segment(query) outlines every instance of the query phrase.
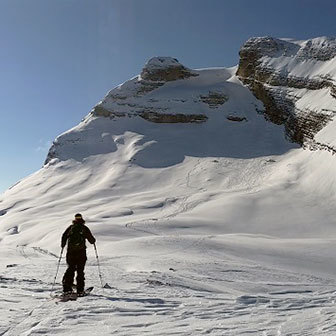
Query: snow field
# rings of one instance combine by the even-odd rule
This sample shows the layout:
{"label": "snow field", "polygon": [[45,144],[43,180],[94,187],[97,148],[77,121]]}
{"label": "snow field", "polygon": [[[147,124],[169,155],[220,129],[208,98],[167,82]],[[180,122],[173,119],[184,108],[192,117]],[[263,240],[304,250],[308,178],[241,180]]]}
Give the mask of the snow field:
{"label": "snow field", "polygon": [[[334,260],[326,258],[326,251],[335,252],[335,241],[313,240],[285,240],[249,235],[225,235],[217,236],[154,237],[133,239],[125,244],[118,242],[111,244],[116,254],[112,257],[101,256],[101,266],[104,279],[113,289],[99,289],[99,280],[93,254],[90,253],[86,273],[87,284],[94,285],[95,289],[92,295],[72,302],[57,303],[48,296],[52,284],[51,265],[56,266],[57,258],[44,250],[22,247],[6,251],[16,257],[17,266],[7,267],[7,276],[0,278],[0,293],[4,307],[0,332],[4,335],[89,335],[93,333],[99,335],[119,334],[136,335],[140,334],[163,335],[289,335],[332,335],[335,331],[335,279],[331,277]],[[60,288],[60,278],[65,269],[63,260],[56,287]],[[323,260],[324,270],[319,267],[319,260]]]}
{"label": "snow field", "polygon": [[[2,225],[0,295],[4,302],[0,335],[82,335],[137,334],[162,335],[313,335],[331,335],[335,332],[334,315],[335,286],[333,224],[333,162],[327,153],[313,153],[295,148],[286,154],[244,159],[226,157],[204,158],[186,157],[181,164],[163,168],[143,168],[129,162],[130,153],[138,153],[134,134],[127,133],[117,152],[88,158],[83,164],[74,161],[60,162],[43,169],[8,191],[13,199],[25,189],[34,196],[16,203],[3,199],[0,205],[5,205]],[[56,304],[49,296],[56,268],[61,234],[72,219],[74,209],[84,213],[88,225],[96,236],[104,281],[110,284],[112,289],[101,289],[92,246],[88,246],[89,259],[86,269],[86,284],[96,286],[92,295],[73,302]],[[61,289],[60,281],[66,265],[63,259],[56,286],[57,291]],[[44,180],[42,191],[34,195],[35,185]],[[322,160],[329,163],[316,170]]]}

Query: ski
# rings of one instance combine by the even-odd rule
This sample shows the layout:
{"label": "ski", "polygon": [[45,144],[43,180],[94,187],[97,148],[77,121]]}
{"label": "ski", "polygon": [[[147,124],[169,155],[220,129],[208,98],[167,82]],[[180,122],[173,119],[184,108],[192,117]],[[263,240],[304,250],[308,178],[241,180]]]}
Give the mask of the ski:
{"label": "ski", "polygon": [[73,301],[77,300],[77,294],[75,293],[66,293],[68,294],[62,293],[57,293],[55,294],[51,294],[51,299],[53,299],[57,302],[62,302]]}
{"label": "ski", "polygon": [[71,293],[69,294],[62,294],[58,297],[58,301],[61,302],[76,301],[77,299],[77,294],[75,293]]}
{"label": "ski", "polygon": [[84,291],[83,295],[76,295],[79,297],[83,296],[87,296],[90,295],[90,294],[94,288],[92,285],[91,287],[89,287]]}
{"label": "ski", "polygon": [[87,296],[91,293],[94,288],[93,285],[92,287],[88,287],[84,292],[83,294],[78,294],[74,292],[67,294],[61,293],[57,294],[53,294],[50,296],[58,302],[61,302],[76,301],[78,297],[82,297]]}

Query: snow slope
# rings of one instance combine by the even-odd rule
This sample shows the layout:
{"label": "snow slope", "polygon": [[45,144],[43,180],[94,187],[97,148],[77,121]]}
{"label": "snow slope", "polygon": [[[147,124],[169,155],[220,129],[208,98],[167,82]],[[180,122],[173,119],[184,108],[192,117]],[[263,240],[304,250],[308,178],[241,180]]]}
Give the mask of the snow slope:
{"label": "snow slope", "polygon": [[[99,105],[111,114],[101,117],[93,111],[77,126],[57,138],[49,154],[48,163],[39,171],[23,180],[0,196],[0,294],[3,304],[0,326],[0,335],[143,335],[336,335],[335,285],[336,273],[334,266],[335,244],[335,158],[329,152],[304,150],[286,140],[283,127],[267,122],[261,113],[262,105],[234,75],[235,69],[213,69],[190,70],[193,77],[163,81],[151,91],[138,93],[143,84],[141,76],[130,80],[110,92]],[[112,288],[101,289],[93,247],[88,246],[87,285],[95,285],[94,294],[76,301],[56,304],[49,296],[56,270],[61,235],[76,212],[81,212],[96,237],[103,278]],[[145,108],[164,114],[204,115],[207,121],[192,123],[154,123],[141,116]],[[61,289],[61,277],[66,267],[63,259],[55,288]],[[167,59],[167,67],[179,68],[172,59]],[[115,96],[117,91],[122,97],[122,104]]]}

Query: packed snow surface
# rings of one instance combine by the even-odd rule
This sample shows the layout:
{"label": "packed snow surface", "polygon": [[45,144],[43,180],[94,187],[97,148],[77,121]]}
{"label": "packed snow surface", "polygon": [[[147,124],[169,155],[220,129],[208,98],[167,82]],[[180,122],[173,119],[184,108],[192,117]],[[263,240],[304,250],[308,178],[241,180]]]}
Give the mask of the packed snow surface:
{"label": "packed snow surface", "polygon": [[[202,91],[206,81],[218,90],[224,91],[228,99],[222,106],[211,110],[206,107],[199,112],[207,115],[209,120],[200,124],[156,124],[138,117],[108,118],[89,116],[77,126],[59,137],[57,155],[40,170],[17,184],[0,196],[0,296],[2,301],[0,335],[263,335],[336,335],[336,323],[335,214],[336,158],[327,152],[302,150],[285,139],[283,127],[268,123],[260,112],[262,106],[229,70],[221,69],[198,70]],[[93,247],[88,245],[88,260],[86,270],[86,285],[95,287],[91,295],[68,302],[58,302],[50,297],[60,251],[60,237],[77,212],[81,212],[96,239],[103,284],[107,283],[110,288],[101,288],[98,266]],[[167,83],[149,94],[166,104],[175,94],[186,100],[186,110],[192,106],[196,90],[196,78]],[[55,287],[56,292],[61,290],[61,279],[66,266],[63,256]],[[240,122],[227,119],[230,114],[240,118]],[[107,96],[107,104],[114,104]]]}

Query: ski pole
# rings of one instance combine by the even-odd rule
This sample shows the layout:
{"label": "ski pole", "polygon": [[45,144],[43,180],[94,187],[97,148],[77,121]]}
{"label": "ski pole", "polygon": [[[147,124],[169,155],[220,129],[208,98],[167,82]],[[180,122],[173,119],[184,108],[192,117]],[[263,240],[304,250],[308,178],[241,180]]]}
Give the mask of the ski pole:
{"label": "ski pole", "polygon": [[100,266],[98,255],[96,245],[94,242],[94,247],[97,261],[99,276],[102,288],[104,288],[102,277]]}
{"label": "ski pole", "polygon": [[56,273],[52,287],[51,292],[53,292],[53,289],[56,282],[56,280],[58,273],[59,269],[62,256],[64,248],[62,247],[59,259],[58,261]]}

